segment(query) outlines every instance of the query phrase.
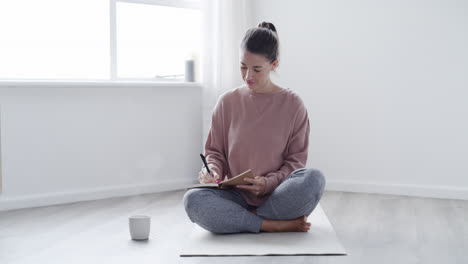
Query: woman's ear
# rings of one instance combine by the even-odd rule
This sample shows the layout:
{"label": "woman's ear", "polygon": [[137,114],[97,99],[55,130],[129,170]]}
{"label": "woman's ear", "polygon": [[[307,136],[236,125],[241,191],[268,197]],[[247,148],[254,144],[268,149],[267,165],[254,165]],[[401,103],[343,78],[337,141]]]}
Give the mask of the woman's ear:
{"label": "woman's ear", "polygon": [[272,70],[275,71],[279,65],[279,61],[280,60],[276,59],[272,62]]}

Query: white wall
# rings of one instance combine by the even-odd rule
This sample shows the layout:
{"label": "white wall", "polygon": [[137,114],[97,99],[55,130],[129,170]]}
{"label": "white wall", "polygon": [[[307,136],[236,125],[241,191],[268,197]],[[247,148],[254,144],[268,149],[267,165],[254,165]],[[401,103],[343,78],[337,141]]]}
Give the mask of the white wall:
{"label": "white wall", "polygon": [[282,52],[279,73],[275,80],[281,84],[297,91],[306,102],[311,122],[311,132],[308,166],[323,170],[328,182],[326,189],[468,199],[468,2],[452,0],[408,1],[353,1],[343,0],[301,1],[255,0],[253,4],[254,24],[269,20],[277,26]]}
{"label": "white wall", "polygon": [[31,84],[8,88],[4,83],[0,89],[1,164],[2,188],[0,195],[0,210],[55,204],[184,188],[197,181],[196,176],[201,166],[199,154],[202,149],[201,87],[196,85],[177,86],[112,84],[61,84],[48,83],[41,85]]}
{"label": "white wall", "polygon": [[[311,123],[311,131],[308,167],[319,168],[327,176],[327,190],[357,191],[468,199],[468,73],[468,4],[454,0],[406,1],[300,1],[256,0],[252,2],[253,25],[263,20],[274,22],[278,29],[282,47],[281,64],[276,80],[299,93],[307,105]],[[101,85],[77,84],[47,84],[41,85],[26,85],[15,87],[0,86],[0,152],[2,187],[0,194],[0,210],[46,205],[182,188],[196,181],[196,174],[201,166],[198,154],[203,149],[201,103],[201,86],[186,87],[118,84]]]}

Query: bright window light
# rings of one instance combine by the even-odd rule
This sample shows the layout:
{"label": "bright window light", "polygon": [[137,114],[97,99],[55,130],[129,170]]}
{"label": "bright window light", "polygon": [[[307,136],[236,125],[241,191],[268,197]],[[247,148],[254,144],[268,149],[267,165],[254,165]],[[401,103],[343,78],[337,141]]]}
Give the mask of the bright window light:
{"label": "bright window light", "polygon": [[201,37],[201,15],[199,9],[180,8],[139,3],[117,2],[116,11],[116,22],[117,78],[122,79],[179,80],[183,80],[185,71],[185,60],[199,56]]}
{"label": "bright window light", "polygon": [[110,74],[109,15],[109,0],[10,0],[0,0],[0,79],[109,79]]}

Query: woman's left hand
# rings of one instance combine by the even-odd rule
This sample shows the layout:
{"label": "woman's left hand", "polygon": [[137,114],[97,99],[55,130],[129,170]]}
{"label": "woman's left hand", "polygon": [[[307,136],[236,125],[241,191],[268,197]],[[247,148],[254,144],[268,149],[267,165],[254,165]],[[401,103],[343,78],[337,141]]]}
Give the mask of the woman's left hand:
{"label": "woman's left hand", "polygon": [[265,194],[266,190],[266,181],[265,177],[261,176],[256,176],[253,178],[244,178],[244,181],[252,183],[252,185],[236,185],[237,188],[249,191],[256,196],[260,196]]}

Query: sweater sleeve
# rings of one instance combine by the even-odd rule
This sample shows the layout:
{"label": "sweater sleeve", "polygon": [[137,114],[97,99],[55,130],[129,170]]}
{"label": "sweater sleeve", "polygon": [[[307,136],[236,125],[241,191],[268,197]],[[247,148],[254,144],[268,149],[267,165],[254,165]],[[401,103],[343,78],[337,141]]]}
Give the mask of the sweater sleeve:
{"label": "sweater sleeve", "polygon": [[209,131],[205,145],[205,155],[208,165],[209,169],[216,171],[223,180],[227,171],[227,161],[225,153],[225,149],[224,140],[225,136],[223,100],[224,96],[220,96],[215,106],[213,111],[211,123],[211,127]]}
{"label": "sweater sleeve", "polygon": [[266,183],[266,192],[263,194],[268,194],[274,191],[274,189],[282,183],[294,170],[305,167],[306,165],[308,153],[309,137],[310,128],[307,110],[302,103],[295,115],[292,133],[287,144],[287,149],[283,164],[278,171],[271,172],[265,175]]}

